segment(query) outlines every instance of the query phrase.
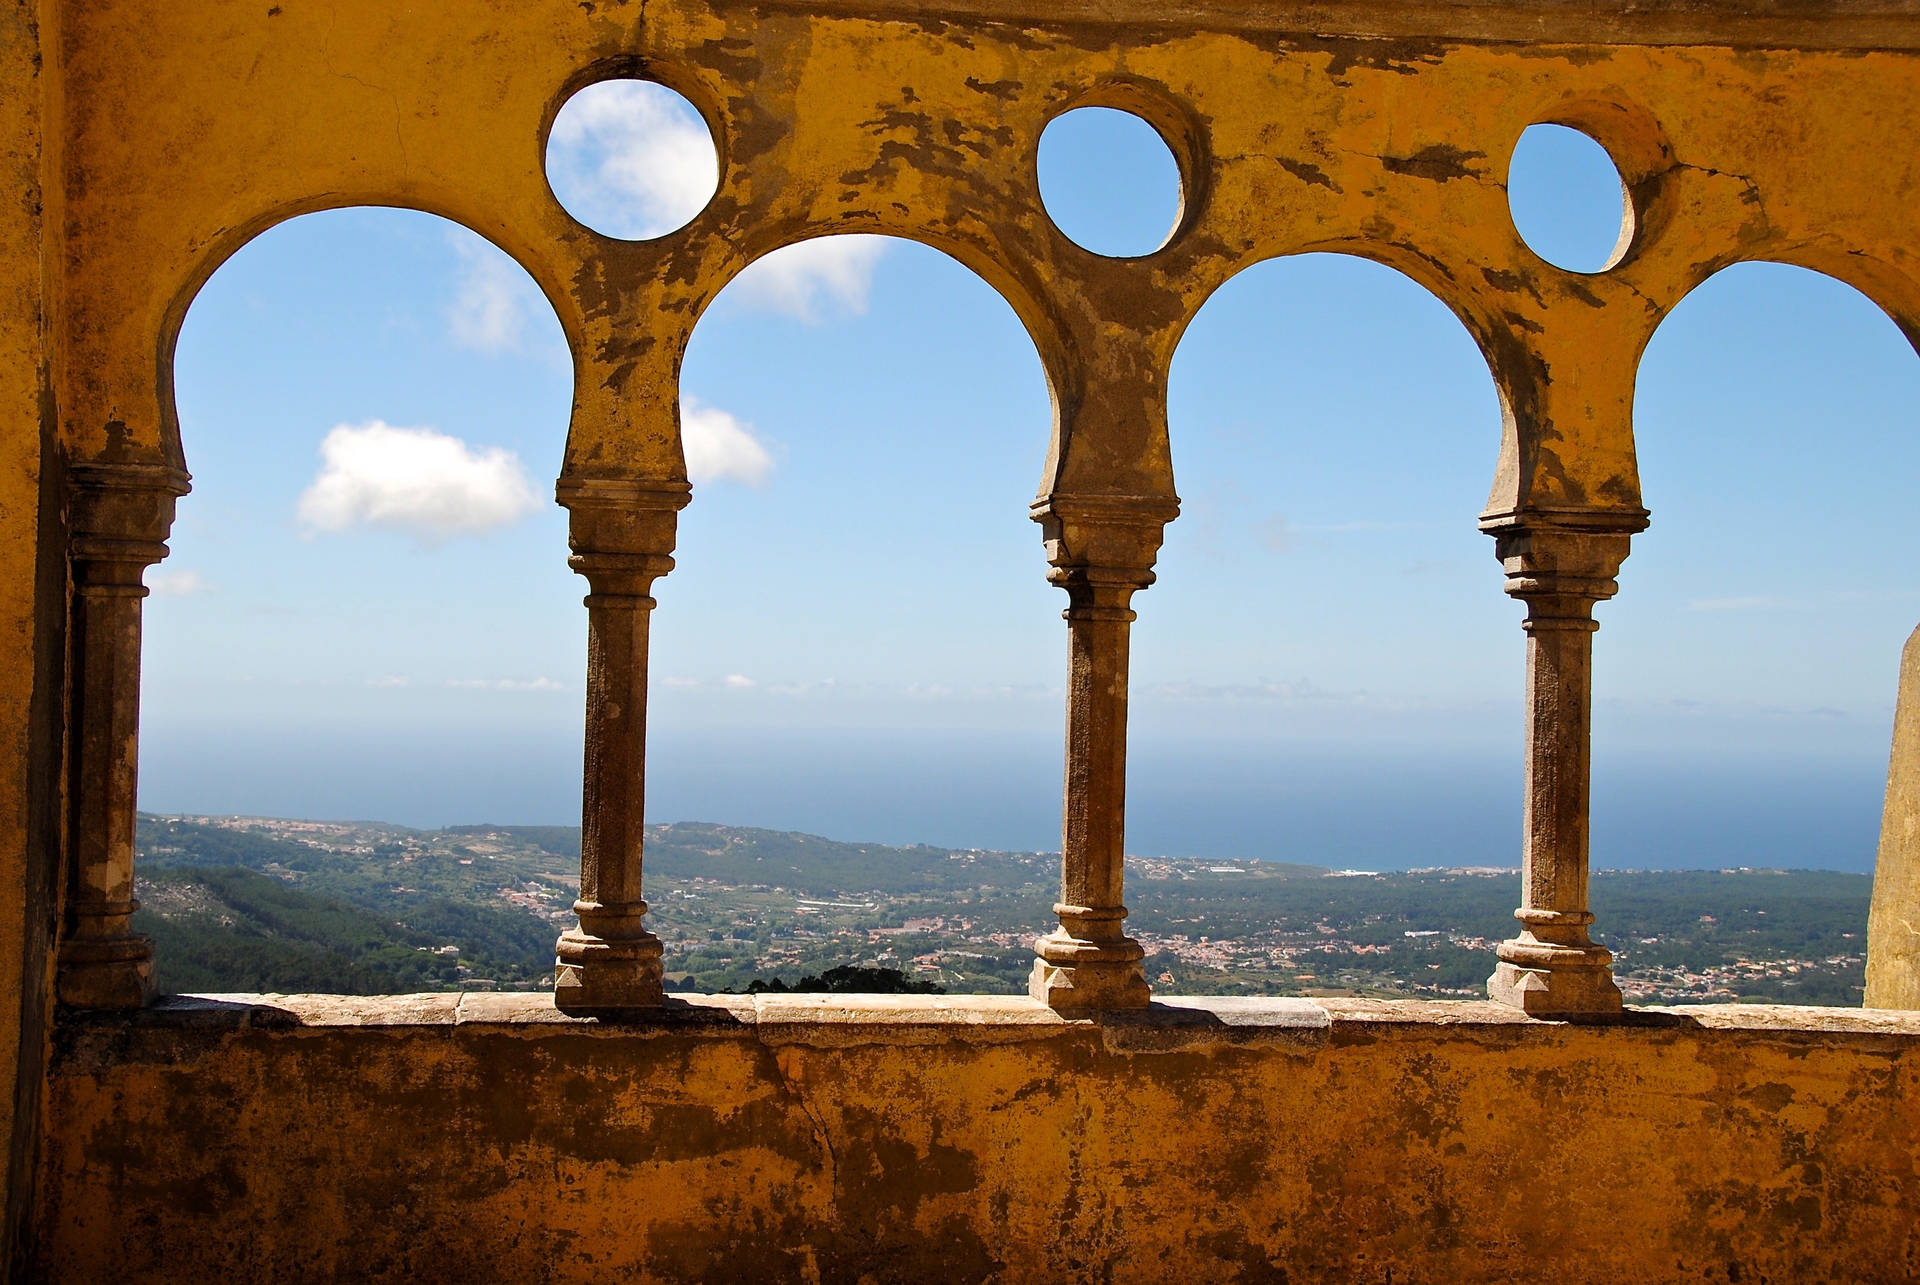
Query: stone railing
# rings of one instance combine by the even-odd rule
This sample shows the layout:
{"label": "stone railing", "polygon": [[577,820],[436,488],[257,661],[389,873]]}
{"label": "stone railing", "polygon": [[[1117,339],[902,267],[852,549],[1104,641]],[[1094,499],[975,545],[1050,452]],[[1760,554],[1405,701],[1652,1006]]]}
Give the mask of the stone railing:
{"label": "stone railing", "polygon": [[635,1022],[611,1024],[559,1015],[542,995],[219,997],[63,1022],[51,1077],[34,1279],[52,1281],[1264,1281],[1345,1285],[1357,1281],[1909,1281],[1920,1275],[1920,1014],[1727,1006],[1635,1013],[1609,1026],[1538,1022],[1494,1003],[1197,999],[1073,1022],[1026,997],[674,997]]}

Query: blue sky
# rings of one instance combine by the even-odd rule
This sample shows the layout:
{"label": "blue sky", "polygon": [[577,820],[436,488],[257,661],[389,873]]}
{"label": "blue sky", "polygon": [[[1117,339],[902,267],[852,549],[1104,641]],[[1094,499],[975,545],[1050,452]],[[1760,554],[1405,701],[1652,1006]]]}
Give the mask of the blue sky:
{"label": "blue sky", "polygon": [[[143,807],[443,823],[577,821],[584,618],[552,489],[566,430],[571,371],[553,315],[517,266],[465,230],[412,211],[352,210],[310,215],[268,231],[226,263],[194,302],[179,343],[176,386],[194,494],[180,504],[171,558],[149,575],[142,761]],[[683,376],[695,500],[683,515],[678,569],[657,587],[649,816],[805,828],[839,837],[1046,848],[1057,844],[1064,627],[1027,506],[1038,481],[1051,416],[1037,357],[1005,302],[944,255],[904,242],[842,236],[784,251],[729,286],[697,330]],[[1371,867],[1516,861],[1522,633],[1477,517],[1493,468],[1499,414],[1486,368],[1457,320],[1406,278],[1353,258],[1312,256],[1263,264],[1224,286],[1195,322],[1176,360],[1170,417],[1183,516],[1169,529],[1159,584],[1137,599],[1130,847],[1140,852],[1277,857]],[[1913,419],[1920,363],[1888,319],[1851,289],[1795,268],[1743,264],[1710,280],[1662,324],[1641,371],[1636,419],[1652,530],[1637,540],[1597,639],[1595,860],[1599,865],[1871,865],[1900,646],[1920,615]],[[647,92],[614,88],[562,112],[548,168],[563,203],[611,235],[654,235],[686,222],[713,184],[701,128]],[[1151,250],[1172,226],[1178,181],[1150,131],[1117,113],[1073,113],[1042,140],[1042,188],[1062,228],[1094,249]],[[1566,130],[1529,133],[1511,185],[1517,223],[1541,254],[1580,268],[1603,262],[1618,226],[1618,189],[1598,148]]]}

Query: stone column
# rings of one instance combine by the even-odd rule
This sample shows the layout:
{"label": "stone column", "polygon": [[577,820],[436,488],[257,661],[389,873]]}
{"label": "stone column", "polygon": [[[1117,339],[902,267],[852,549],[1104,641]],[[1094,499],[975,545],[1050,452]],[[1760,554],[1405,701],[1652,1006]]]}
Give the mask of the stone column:
{"label": "stone column", "polygon": [[1144,973],[1142,947],[1124,933],[1123,877],[1128,673],[1132,594],[1154,582],[1153,566],[1165,523],[1178,513],[1175,502],[1141,497],[1056,497],[1036,503],[1033,516],[1042,523],[1051,570],[1048,579],[1068,592],[1069,656],[1060,902],[1054,908],[1060,927],[1038,940],[1029,990],[1034,997],[1059,1010],[1127,1009],[1147,1006],[1151,992]]}
{"label": "stone column", "polygon": [[152,995],[153,949],[151,941],[132,930],[137,766],[143,572],[164,557],[176,500],[190,489],[185,472],[160,464],[78,465],[69,471],[70,573],[71,577],[69,759],[69,876],[62,937],[57,954],[56,994],[62,1003],[87,1010],[140,1008]]}
{"label": "stone column", "polygon": [[555,1003],[563,1012],[606,1015],[660,1005],[663,995],[660,941],[642,923],[648,907],[642,896],[645,758],[649,628],[652,582],[672,569],[678,510],[688,502],[691,489],[684,483],[586,479],[561,482],[558,501],[570,510],[571,567],[588,579],[588,640],[580,896],[574,906],[579,925],[560,936],[556,950]]}
{"label": "stone column", "polygon": [[1497,540],[1497,553],[1506,568],[1506,592],[1526,603],[1527,663],[1522,869],[1523,902],[1515,912],[1522,931],[1496,948],[1500,962],[1489,981],[1489,997],[1539,1017],[1619,1013],[1623,1002],[1611,973],[1611,952],[1590,940],[1589,857],[1591,666],[1594,604],[1617,593],[1616,573],[1629,551],[1630,532],[1645,528],[1644,514],[1599,515],[1579,524],[1531,519],[1482,522]]}

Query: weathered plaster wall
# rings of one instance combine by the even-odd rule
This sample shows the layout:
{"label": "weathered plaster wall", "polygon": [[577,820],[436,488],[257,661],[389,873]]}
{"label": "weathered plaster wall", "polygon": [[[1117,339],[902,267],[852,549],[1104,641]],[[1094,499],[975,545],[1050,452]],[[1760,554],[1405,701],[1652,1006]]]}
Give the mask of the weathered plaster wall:
{"label": "weathered plaster wall", "polygon": [[65,1025],[58,1041],[39,1271],[54,1280],[607,1281],[611,1280],[1256,1281],[1910,1281],[1920,1272],[1920,1014],[1718,1007],[1636,1015],[1623,1027],[1535,1023],[1490,1004],[1181,1000],[1099,1025],[1069,1024],[1027,999],[703,999],[642,1026],[613,1027],[556,1017],[544,995],[384,1000],[298,999],[177,1007]]}
{"label": "weathered plaster wall", "polygon": [[[574,349],[578,376],[567,469],[581,476],[683,479],[677,417],[679,357],[705,305],[752,259],[793,240],[844,230],[896,233],[946,248],[1005,293],[1032,333],[1059,403],[1056,448],[1040,491],[1171,497],[1163,386],[1180,334],[1214,288],[1252,262],[1306,250],[1342,250],[1391,263],[1453,307],[1482,345],[1513,415],[1491,507],[1639,512],[1630,416],[1637,357],[1661,318],[1690,288],[1728,262],[1762,257],[1801,263],[1848,279],[1920,336],[1920,275],[1910,217],[1920,178],[1909,127],[1920,80],[1920,5],[1812,3],[1782,16],[1741,4],[1686,3],[1620,14],[1530,0],[1480,5],[1183,4],[1177,11],[1090,3],[1059,7],[1002,0],[766,5],[723,0],[474,0],[410,6],[375,0],[92,0],[67,12],[68,198],[72,206],[70,440],[76,458],[153,460],[177,454],[171,401],[170,340],[195,290],[229,253],[271,222],[319,207],[380,202],[429,209],[468,224],[518,258],[548,293]],[[638,72],[666,80],[708,114],[724,153],[720,192],[698,219],[657,242],[613,242],[573,223],[548,192],[541,167],[545,128],[567,95],[587,79]],[[1081,252],[1053,228],[1038,199],[1033,152],[1046,121],[1072,105],[1120,104],[1149,116],[1181,156],[1189,182],[1185,222],[1170,245],[1142,262]],[[1602,275],[1557,271],[1526,250],[1506,214],[1505,165],[1523,128],[1541,119],[1576,123],[1607,145],[1633,189],[1640,227],[1626,259]]]}
{"label": "weathered plaster wall", "polygon": [[49,286],[43,229],[58,225],[58,199],[48,211],[42,178],[57,164],[59,146],[45,134],[48,77],[43,63],[42,24],[55,6],[27,0],[0,3],[0,1085],[0,1140],[0,1273],[16,1259],[31,1191],[33,1154],[50,1008],[47,980],[54,911],[57,756],[62,696],[60,650],[64,612],[64,568],[57,466],[49,467],[57,429],[50,395]]}

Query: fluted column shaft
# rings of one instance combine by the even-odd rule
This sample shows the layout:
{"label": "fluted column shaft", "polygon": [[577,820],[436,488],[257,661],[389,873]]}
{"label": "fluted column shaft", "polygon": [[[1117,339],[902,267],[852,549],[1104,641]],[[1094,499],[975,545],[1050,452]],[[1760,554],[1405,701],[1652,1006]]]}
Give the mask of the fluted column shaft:
{"label": "fluted column shaft", "polygon": [[1029,993],[1058,1010],[1135,1009],[1150,1002],[1141,946],[1123,932],[1127,910],[1123,902],[1129,641],[1132,594],[1154,582],[1152,567],[1165,523],[1177,510],[1166,500],[1055,497],[1034,506],[1045,530],[1053,583],[1067,590],[1069,648],[1060,902],[1053,907],[1060,927],[1038,940]]}
{"label": "fluted column shaft", "polygon": [[588,579],[588,633],[580,894],[574,907],[579,923],[560,937],[556,947],[555,997],[557,1006],[568,1012],[607,1014],[659,1005],[663,997],[661,941],[643,926],[648,907],[642,894],[648,653],[653,581],[671,570],[677,511],[689,499],[686,485],[584,480],[561,483],[558,499],[571,510],[571,568]]}
{"label": "fluted column shaft", "polygon": [[137,1009],[151,997],[153,981],[152,941],[134,932],[134,863],[142,609],[144,570],[164,557],[176,499],[189,490],[186,473],[161,465],[78,465],[70,471],[71,669],[69,763],[69,880],[57,966],[57,996],[63,1004],[86,1009]]}
{"label": "fluted column shaft", "polygon": [[1630,530],[1596,524],[1600,529],[1540,522],[1493,529],[1507,576],[1506,592],[1526,603],[1527,660],[1522,853],[1522,904],[1514,911],[1522,930],[1496,948],[1499,963],[1489,982],[1490,997],[1537,1016],[1601,1015],[1620,1012],[1623,1000],[1611,974],[1612,953],[1589,938],[1589,838],[1591,765],[1592,648],[1595,605],[1618,592],[1614,577],[1629,550],[1630,531],[1644,525],[1644,515],[1629,515]]}

